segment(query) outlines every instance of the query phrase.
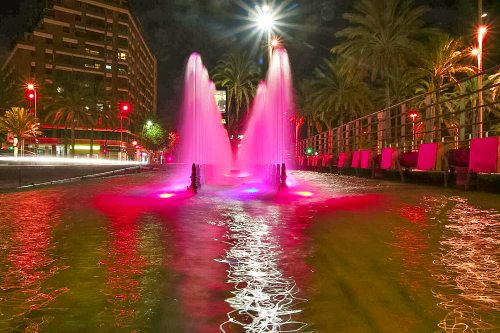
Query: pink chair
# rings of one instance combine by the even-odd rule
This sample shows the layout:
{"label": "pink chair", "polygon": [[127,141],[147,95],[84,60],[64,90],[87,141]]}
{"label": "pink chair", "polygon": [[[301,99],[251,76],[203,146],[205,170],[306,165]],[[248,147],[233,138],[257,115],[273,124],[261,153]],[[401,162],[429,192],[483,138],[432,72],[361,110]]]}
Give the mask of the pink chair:
{"label": "pink chair", "polygon": [[470,143],[470,152],[467,179],[465,189],[468,190],[470,185],[472,174],[485,173],[496,173],[500,172],[499,147],[499,137],[490,137],[488,138],[480,138],[472,139]]}
{"label": "pink chair", "polygon": [[405,181],[404,170],[409,171],[437,171],[441,172],[442,161],[441,160],[443,152],[442,144],[434,143],[427,143],[425,144],[421,144],[418,152],[409,152],[401,154],[397,160],[398,168],[401,178],[403,182]]}
{"label": "pink chair", "polygon": [[359,168],[360,164],[361,152],[360,150],[357,150],[353,152],[352,157],[351,163],[351,167],[356,169]]}
{"label": "pink chair", "polygon": [[381,168],[382,170],[386,170],[395,169],[396,162],[398,154],[398,153],[396,148],[383,148],[382,150],[381,163]]}
{"label": "pink chair", "polygon": [[371,162],[372,152],[369,150],[362,150],[361,153],[360,162],[360,166],[362,169],[366,169],[370,168]]}
{"label": "pink chair", "polygon": [[348,162],[350,155],[350,153],[346,152],[342,152],[344,153],[340,153],[338,157],[337,167],[339,171],[340,174],[342,170],[348,166]]}

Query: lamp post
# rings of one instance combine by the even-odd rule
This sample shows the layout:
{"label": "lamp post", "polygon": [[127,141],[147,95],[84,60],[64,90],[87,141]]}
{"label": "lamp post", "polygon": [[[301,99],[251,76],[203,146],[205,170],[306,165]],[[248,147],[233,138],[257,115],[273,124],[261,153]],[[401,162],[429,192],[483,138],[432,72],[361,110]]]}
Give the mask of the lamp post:
{"label": "lamp post", "polygon": [[[483,41],[485,36],[487,32],[487,27],[480,25],[478,29],[478,35],[477,33],[478,43],[478,47],[477,52],[478,74],[478,104],[477,125],[477,137],[481,138],[483,135],[483,74]],[[482,20],[482,13],[480,17]]]}
{"label": "lamp post", "polygon": [[417,117],[418,119],[418,111],[414,109],[411,109],[408,115],[411,118],[412,122],[412,151],[415,147],[416,138],[415,133],[415,121]]}
{"label": "lamp post", "polygon": [[[37,113],[37,91],[35,83],[31,82],[30,82],[26,84],[27,93],[27,97],[30,102],[30,106],[31,106],[31,102],[32,100],[34,104],[34,108],[35,126],[39,125],[38,124]],[[35,152],[37,155],[38,151],[38,139],[36,138],[36,134],[35,135]],[[36,127],[33,132],[33,133],[37,133],[36,132]]]}
{"label": "lamp post", "polygon": [[120,145],[119,156],[119,160],[122,160],[123,150],[123,118],[126,117],[131,110],[131,105],[125,102],[121,102],[123,103],[120,103],[120,142],[119,147]]}

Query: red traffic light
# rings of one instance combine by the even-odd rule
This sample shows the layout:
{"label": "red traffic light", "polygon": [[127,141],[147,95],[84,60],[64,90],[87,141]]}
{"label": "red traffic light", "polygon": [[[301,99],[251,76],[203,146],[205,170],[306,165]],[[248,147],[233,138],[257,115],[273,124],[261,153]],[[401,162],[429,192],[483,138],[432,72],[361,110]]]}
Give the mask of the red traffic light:
{"label": "red traffic light", "polygon": [[123,118],[127,118],[130,113],[131,113],[132,109],[132,107],[130,103],[126,102],[120,102],[119,105],[119,116]]}
{"label": "red traffic light", "polygon": [[26,99],[30,101],[36,100],[35,99],[35,92],[31,91],[28,90],[26,93]]}
{"label": "red traffic light", "polygon": [[126,102],[123,102],[119,103],[120,112],[124,113],[128,113],[130,112],[132,108],[131,104],[130,104]]}

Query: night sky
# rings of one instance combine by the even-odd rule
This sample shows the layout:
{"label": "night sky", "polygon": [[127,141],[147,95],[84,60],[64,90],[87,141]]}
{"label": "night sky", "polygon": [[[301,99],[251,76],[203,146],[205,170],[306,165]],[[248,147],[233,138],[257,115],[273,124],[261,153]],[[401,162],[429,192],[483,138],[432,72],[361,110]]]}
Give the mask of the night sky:
{"label": "night sky", "polygon": [[[252,38],[249,30],[238,33],[241,27],[248,23],[243,20],[248,14],[241,4],[255,5],[256,1],[238,0],[129,0],[134,13],[138,18],[145,31],[145,36],[158,60],[158,76],[159,114],[165,119],[176,113],[182,80],[184,63],[191,52],[196,51],[200,53],[209,71],[225,52],[244,50],[254,56],[256,61],[265,56],[263,44]],[[295,78],[299,79],[310,74],[314,67],[325,57],[329,55],[329,50],[337,41],[333,34],[347,24],[341,15],[351,10],[353,1],[339,0],[289,0],[284,10],[288,16],[286,20],[291,26],[284,29],[287,34],[285,41],[290,57]],[[474,0],[418,0],[414,3],[429,6],[429,11],[425,18],[430,25],[438,27],[455,35],[461,35],[471,40],[476,12]],[[21,1],[1,1],[0,6],[0,61],[2,65],[9,48],[13,37],[23,32],[37,0],[23,0]],[[484,0],[485,11],[499,5],[499,0]]]}

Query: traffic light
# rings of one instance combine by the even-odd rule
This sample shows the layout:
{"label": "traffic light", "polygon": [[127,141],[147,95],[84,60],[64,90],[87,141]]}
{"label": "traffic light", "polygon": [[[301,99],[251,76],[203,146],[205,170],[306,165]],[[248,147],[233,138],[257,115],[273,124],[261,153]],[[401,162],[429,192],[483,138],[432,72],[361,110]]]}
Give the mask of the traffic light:
{"label": "traffic light", "polygon": [[308,155],[312,155],[313,151],[314,150],[310,147],[309,146],[306,150],[306,154]]}
{"label": "traffic light", "polygon": [[126,102],[120,102],[119,104],[119,108],[120,116],[123,117],[128,117],[128,116],[131,112],[132,111],[132,107],[130,103]]}
{"label": "traffic light", "polygon": [[33,91],[27,90],[26,93],[26,99],[31,102],[33,102],[35,99],[35,92]]}
{"label": "traffic light", "polygon": [[26,86],[26,96],[27,100],[31,102],[35,100],[36,96],[36,88],[34,83],[27,83]]}

